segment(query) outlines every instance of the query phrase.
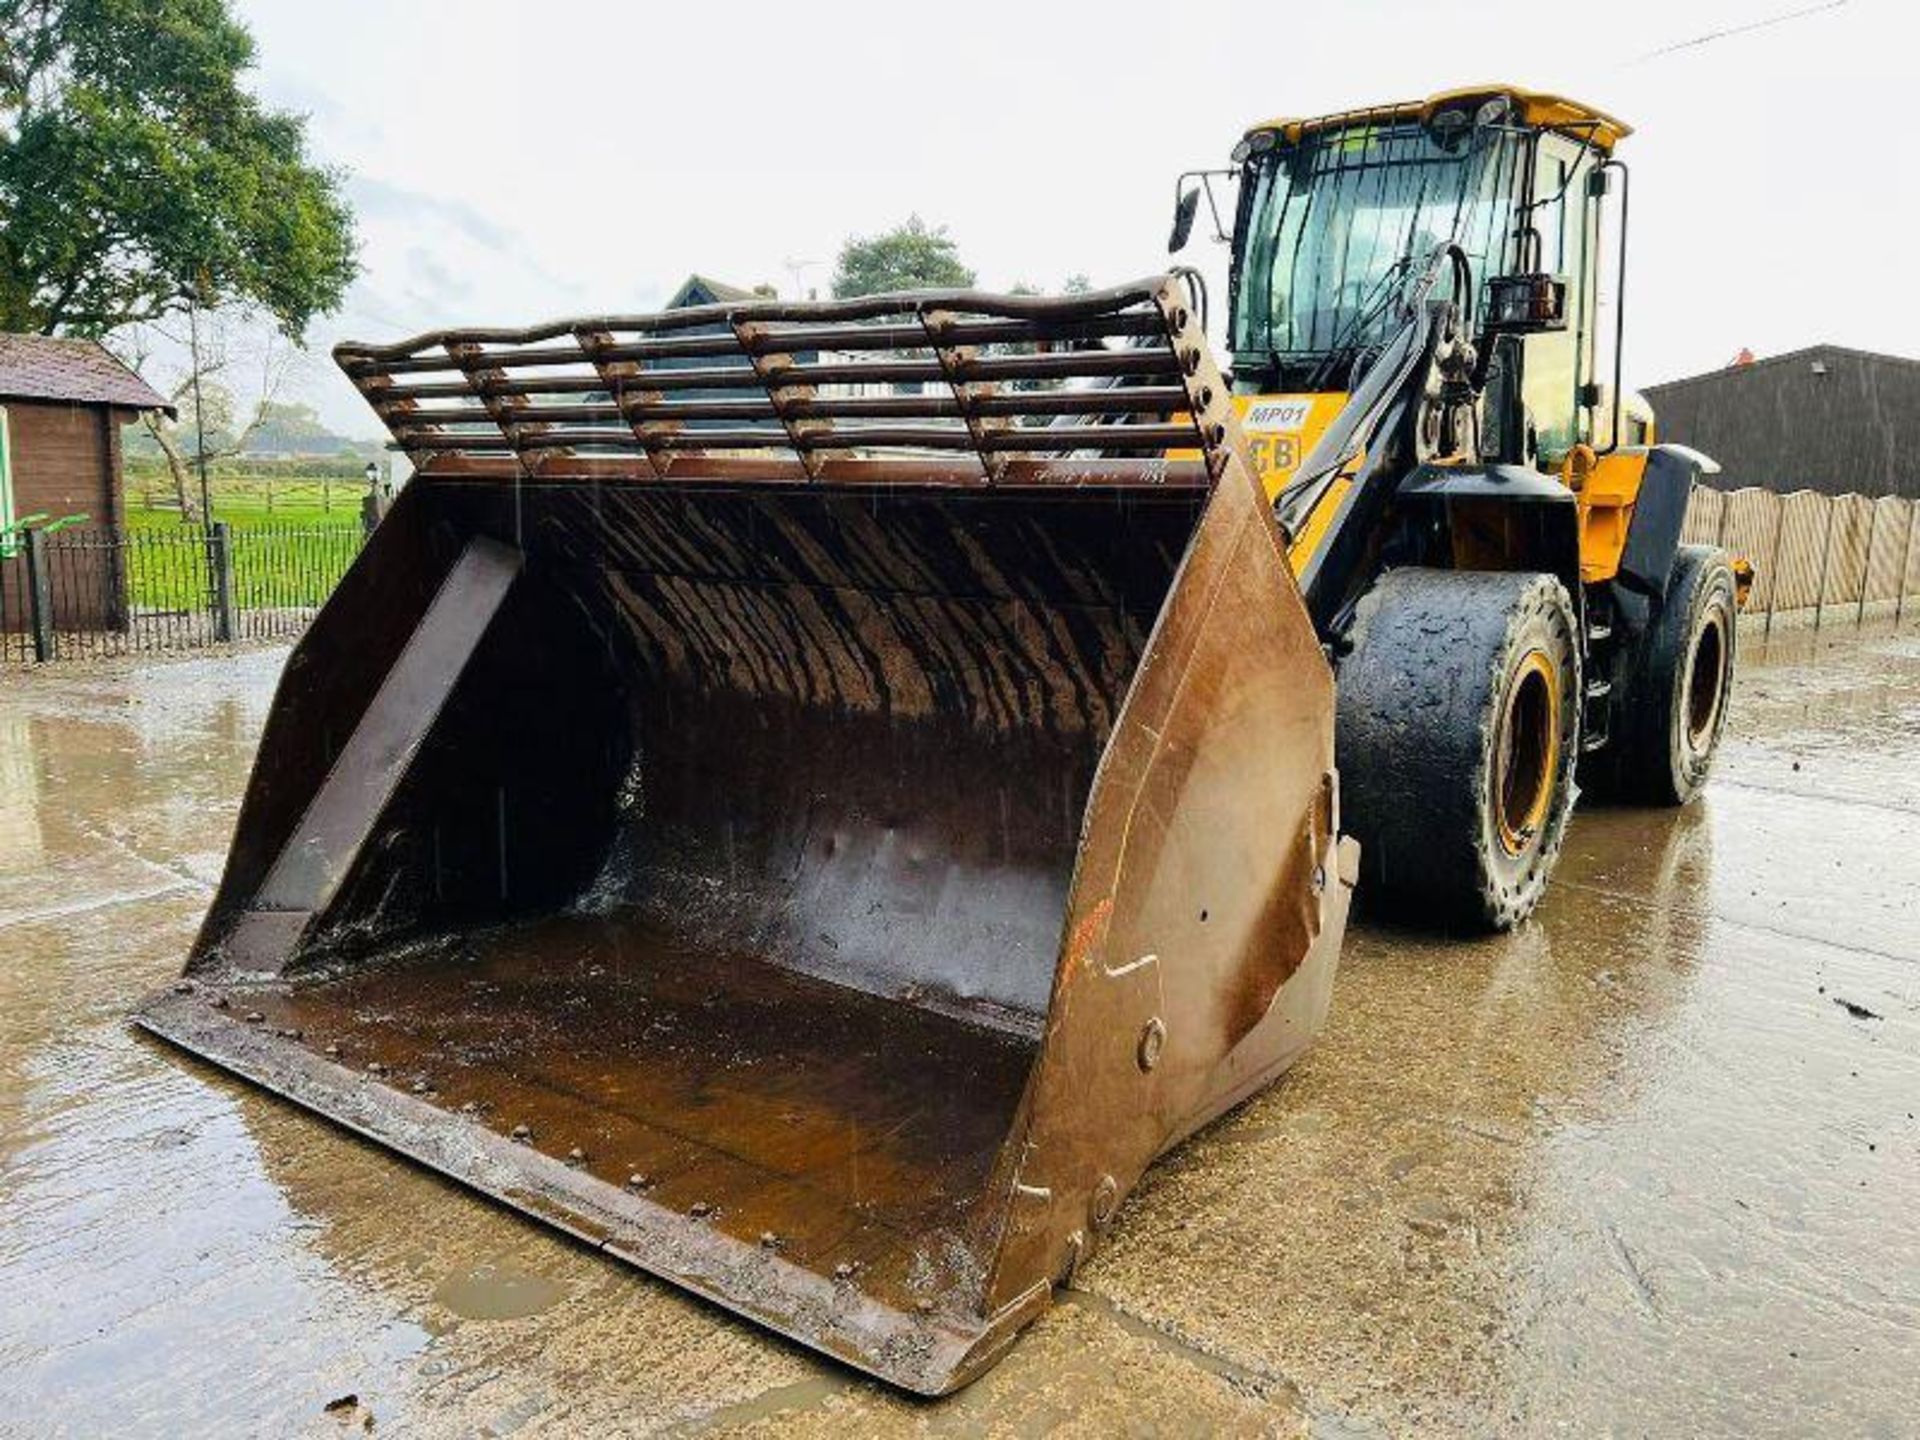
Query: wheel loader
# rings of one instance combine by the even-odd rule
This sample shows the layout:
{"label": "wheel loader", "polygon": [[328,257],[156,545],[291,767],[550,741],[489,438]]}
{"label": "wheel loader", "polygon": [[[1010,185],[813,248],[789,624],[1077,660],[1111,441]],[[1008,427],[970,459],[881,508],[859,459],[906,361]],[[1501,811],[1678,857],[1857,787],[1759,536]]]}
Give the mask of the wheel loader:
{"label": "wheel loader", "polygon": [[[1534,910],[1552,872],[1579,785],[1631,803],[1684,804],[1704,785],[1728,711],[1738,612],[1752,567],[1716,549],[1679,543],[1690,493],[1714,462],[1681,446],[1656,444],[1651,412],[1620,385],[1628,201],[1623,122],[1574,100],[1491,85],[1309,120],[1278,120],[1251,127],[1232,154],[1240,199],[1232,236],[1230,336],[1236,413],[1290,543],[1291,563],[1336,673],[1345,827],[1362,845],[1363,898],[1422,923],[1504,930]],[[1177,192],[1173,249],[1181,248],[1218,171]],[[1603,324],[1601,274],[1613,249],[1612,327]]]}
{"label": "wheel loader", "polygon": [[1432,921],[1503,927],[1532,909],[1554,861],[1578,776],[1669,803],[1697,790],[1723,720],[1739,580],[1725,558],[1677,545],[1687,491],[1706,462],[1650,439],[1596,374],[1597,215],[1625,126],[1570,102],[1500,87],[1249,132],[1239,149],[1229,369],[1209,350],[1204,287],[1192,271],[1062,299],[929,291],[806,304],[769,300],[339,346],[336,355],[415,473],[284,667],[219,888],[181,979],[137,1013],[156,1034],[605,1251],[906,1389],[938,1395],[989,1367],[1096,1247],[1151,1159],[1279,1075],[1321,1027],[1355,884]]}

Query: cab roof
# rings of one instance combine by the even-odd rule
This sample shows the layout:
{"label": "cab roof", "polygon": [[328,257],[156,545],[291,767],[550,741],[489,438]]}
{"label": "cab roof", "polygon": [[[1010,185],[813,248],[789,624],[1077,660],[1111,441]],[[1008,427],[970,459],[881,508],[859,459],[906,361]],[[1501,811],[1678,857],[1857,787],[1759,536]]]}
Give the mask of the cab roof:
{"label": "cab roof", "polygon": [[1603,152],[1610,153],[1616,143],[1632,133],[1631,127],[1613,116],[1569,98],[1501,83],[1449,89],[1419,100],[1382,104],[1310,118],[1276,118],[1250,126],[1247,133],[1276,132],[1291,143],[1307,132],[1360,123],[1389,123],[1414,119],[1425,121],[1442,110],[1460,105],[1470,109],[1489,99],[1508,98],[1523,123],[1589,141]]}

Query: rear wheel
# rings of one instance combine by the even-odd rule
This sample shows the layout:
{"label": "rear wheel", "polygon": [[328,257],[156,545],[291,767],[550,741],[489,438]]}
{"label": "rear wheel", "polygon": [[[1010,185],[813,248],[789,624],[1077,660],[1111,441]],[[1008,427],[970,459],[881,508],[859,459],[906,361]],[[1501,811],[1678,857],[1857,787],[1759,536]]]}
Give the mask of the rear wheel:
{"label": "rear wheel", "polygon": [[1506,929],[1524,919],[1539,901],[1557,858],[1575,793],[1573,773],[1579,746],[1581,676],[1572,603],[1558,579],[1542,574],[1441,571],[1409,568],[1386,573],[1358,606],[1351,650],[1338,670],[1338,747],[1344,827],[1362,843],[1362,899],[1399,915],[1482,929]]}
{"label": "rear wheel", "polygon": [[1610,769],[1615,787],[1623,798],[1659,805],[1682,805],[1694,798],[1707,781],[1728,713],[1736,645],[1736,581],[1727,553],[1712,546],[1680,546],[1671,568],[1665,604],[1644,640],[1628,682],[1625,712],[1619,718]]}

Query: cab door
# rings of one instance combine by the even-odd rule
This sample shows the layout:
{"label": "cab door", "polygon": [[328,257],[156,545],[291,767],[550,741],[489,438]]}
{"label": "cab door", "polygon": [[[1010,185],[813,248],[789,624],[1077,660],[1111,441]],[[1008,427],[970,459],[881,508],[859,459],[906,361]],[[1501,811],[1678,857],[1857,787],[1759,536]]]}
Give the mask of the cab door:
{"label": "cab door", "polygon": [[1597,158],[1592,150],[1560,134],[1544,132],[1537,137],[1527,212],[1534,255],[1522,262],[1527,268],[1562,276],[1567,284],[1568,325],[1561,330],[1529,335],[1525,342],[1521,396],[1534,430],[1540,468],[1557,471],[1567,452],[1580,443],[1592,443],[1596,432],[1594,399],[1599,197],[1589,193]]}

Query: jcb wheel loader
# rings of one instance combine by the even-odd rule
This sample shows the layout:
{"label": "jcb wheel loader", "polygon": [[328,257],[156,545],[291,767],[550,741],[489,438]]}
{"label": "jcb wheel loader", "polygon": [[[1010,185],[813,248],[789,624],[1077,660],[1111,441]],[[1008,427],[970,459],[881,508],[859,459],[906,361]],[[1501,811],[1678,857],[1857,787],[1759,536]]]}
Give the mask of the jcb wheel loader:
{"label": "jcb wheel loader", "polygon": [[[1239,230],[1231,385],[1208,351],[1198,279],[1182,274],[1061,300],[936,291],[812,304],[766,301],[340,346],[336,354],[416,473],[286,663],[216,897],[180,980],[137,1014],[152,1032],[606,1251],[908,1389],[941,1394],[987,1368],[1097,1245],[1152,1157],[1275,1078],[1320,1028],[1366,835],[1382,887],[1493,924],[1531,907],[1558,843],[1583,723],[1602,723],[1625,784],[1673,800],[1697,788],[1723,713],[1735,594],[1724,559],[1673,549],[1694,460],[1672,449],[1581,448],[1592,285],[1551,270],[1533,173],[1570,145],[1565,194],[1578,195],[1620,128],[1563,103],[1505,92],[1442,104],[1253,132]],[[1659,700],[1603,706],[1603,677]]]}
{"label": "jcb wheel loader", "polygon": [[[1344,824],[1361,845],[1364,898],[1428,923],[1505,929],[1533,911],[1553,869],[1579,783],[1626,799],[1686,803],[1704,784],[1726,716],[1735,652],[1735,618],[1752,571],[1720,551],[1678,543],[1692,487],[1713,462],[1681,446],[1653,444],[1653,418],[1620,387],[1621,297],[1614,295],[1611,374],[1601,349],[1602,210],[1614,194],[1619,281],[1624,283],[1628,172],[1614,154],[1628,127],[1590,106],[1513,87],[1476,87],[1415,102],[1252,127],[1238,146],[1230,330],[1236,414],[1286,533],[1301,590],[1336,671]],[[1198,172],[1202,184],[1179,194],[1173,249],[1182,246],[1214,174]]]}

